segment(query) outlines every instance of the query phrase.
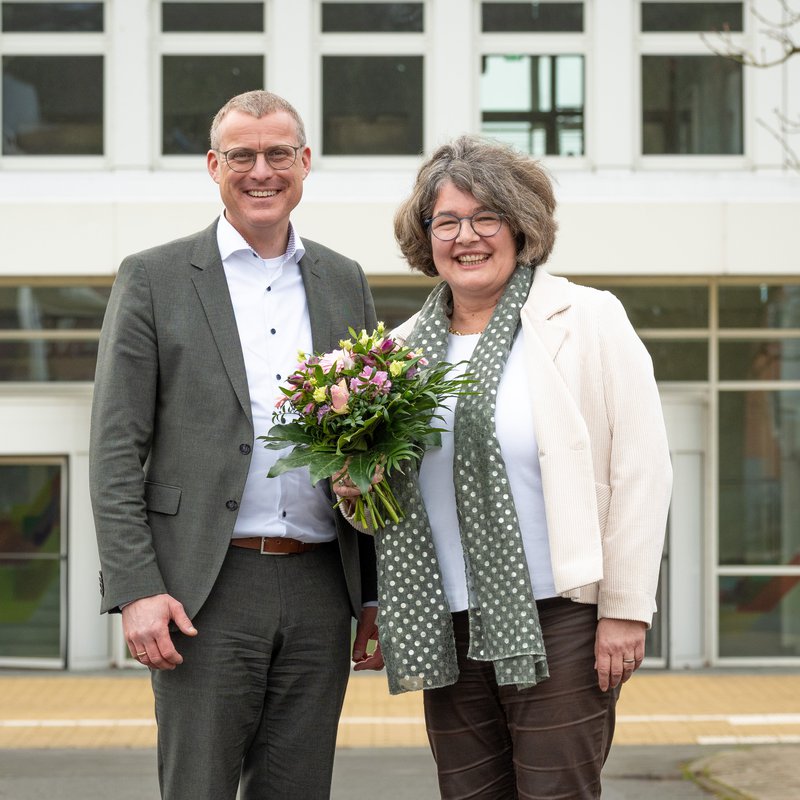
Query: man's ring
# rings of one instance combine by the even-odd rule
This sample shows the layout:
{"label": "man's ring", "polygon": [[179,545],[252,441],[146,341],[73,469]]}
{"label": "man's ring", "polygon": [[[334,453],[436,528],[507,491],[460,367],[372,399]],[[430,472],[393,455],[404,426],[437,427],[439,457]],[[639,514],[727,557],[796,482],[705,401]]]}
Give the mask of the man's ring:
{"label": "man's ring", "polygon": [[146,651],[142,651],[144,652],[137,652],[136,655],[137,658],[140,658],[147,655]]}
{"label": "man's ring", "polygon": [[635,663],[635,659],[633,659],[627,660],[623,659],[623,663]]}
{"label": "man's ring", "polygon": [[345,480],[344,478],[340,478],[338,481],[338,485],[340,486],[344,486],[345,484]]}

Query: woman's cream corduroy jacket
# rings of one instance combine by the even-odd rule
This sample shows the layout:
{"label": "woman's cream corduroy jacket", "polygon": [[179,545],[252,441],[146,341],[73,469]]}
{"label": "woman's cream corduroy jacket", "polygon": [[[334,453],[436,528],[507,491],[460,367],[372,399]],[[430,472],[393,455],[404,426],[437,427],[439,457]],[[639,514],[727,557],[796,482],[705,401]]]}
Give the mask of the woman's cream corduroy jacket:
{"label": "woman's cream corduroy jacket", "polygon": [[[651,625],[672,483],[672,471],[662,410],[649,354],[634,331],[620,302],[611,293],[580,286],[537,267],[533,285],[521,316],[532,403],[534,429],[538,445],[553,573],[557,592],[576,601],[598,604],[598,616],[643,621]],[[393,332],[400,341],[409,335],[416,320],[413,316]]]}

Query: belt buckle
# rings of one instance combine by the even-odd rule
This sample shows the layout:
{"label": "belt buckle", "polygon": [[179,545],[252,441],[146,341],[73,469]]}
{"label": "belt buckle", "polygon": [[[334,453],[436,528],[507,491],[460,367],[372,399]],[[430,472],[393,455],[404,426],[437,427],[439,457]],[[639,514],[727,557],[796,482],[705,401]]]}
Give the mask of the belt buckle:
{"label": "belt buckle", "polygon": [[261,541],[260,554],[264,555],[277,556],[286,556],[291,553],[285,552],[272,552],[264,549],[265,544],[270,537],[261,537]]}

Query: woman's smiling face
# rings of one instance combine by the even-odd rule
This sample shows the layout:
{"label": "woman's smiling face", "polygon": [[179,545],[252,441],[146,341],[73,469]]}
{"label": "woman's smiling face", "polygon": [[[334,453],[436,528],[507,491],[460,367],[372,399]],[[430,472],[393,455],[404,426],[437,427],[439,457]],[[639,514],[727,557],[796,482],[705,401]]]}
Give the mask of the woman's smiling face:
{"label": "woman's smiling face", "polygon": [[[455,301],[484,301],[492,299],[496,302],[516,267],[516,243],[507,222],[503,222],[498,232],[491,237],[482,237],[475,233],[469,220],[462,220],[458,237],[450,241],[441,241],[431,234],[431,244],[433,260],[440,277],[449,284]],[[448,180],[441,186],[430,217],[445,213],[461,218],[470,216],[479,211],[497,211],[492,208],[486,208],[473,195],[458,188]]]}

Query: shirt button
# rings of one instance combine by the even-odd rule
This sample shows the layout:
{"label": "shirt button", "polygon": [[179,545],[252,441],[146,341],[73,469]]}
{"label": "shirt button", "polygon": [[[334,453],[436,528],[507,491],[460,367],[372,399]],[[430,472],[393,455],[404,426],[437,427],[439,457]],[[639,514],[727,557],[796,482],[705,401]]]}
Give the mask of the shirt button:
{"label": "shirt button", "polygon": [[230,500],[226,502],[226,508],[232,511],[238,509],[239,505],[237,501],[233,500]]}
{"label": "shirt button", "polygon": [[285,511],[282,512],[282,517],[286,518],[285,517],[287,516],[287,512]]}
{"label": "shirt button", "polygon": [[281,380],[281,376],[280,374],[276,374],[276,379],[280,381]]}
{"label": "shirt button", "polygon": [[268,286],[266,290],[267,292],[271,292],[271,286]]}
{"label": "shirt button", "polygon": [[239,446],[240,453],[244,455],[250,454],[252,447],[248,444],[244,443]]}
{"label": "shirt button", "polygon": [[276,334],[276,329],[274,328],[273,327],[270,331],[272,335]]}

